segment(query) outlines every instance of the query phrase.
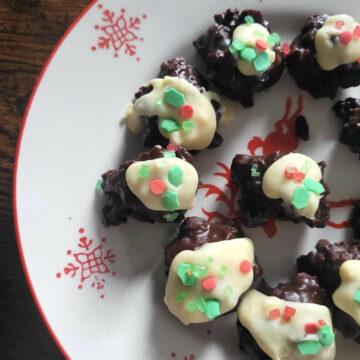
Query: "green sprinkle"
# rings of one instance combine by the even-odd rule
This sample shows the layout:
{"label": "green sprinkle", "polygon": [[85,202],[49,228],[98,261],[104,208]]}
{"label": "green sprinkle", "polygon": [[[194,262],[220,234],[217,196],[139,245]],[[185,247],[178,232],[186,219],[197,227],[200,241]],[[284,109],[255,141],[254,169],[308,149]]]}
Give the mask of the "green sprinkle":
{"label": "green sprinkle", "polygon": [[221,266],[220,270],[221,276],[225,276],[228,270],[228,267],[224,265],[222,266]]}
{"label": "green sprinkle", "polygon": [[193,121],[189,120],[182,122],[182,129],[186,132],[188,132],[194,129],[195,127],[195,123]]}
{"label": "green sprinkle", "polygon": [[360,303],[360,290],[357,290],[355,293],[354,300],[355,302]]}
{"label": "green sprinkle", "polygon": [[148,177],[150,173],[150,170],[148,165],[143,164],[140,169],[139,176],[139,177],[144,178]]}
{"label": "green sprinkle", "polygon": [[300,169],[300,171],[304,173],[305,175],[308,172],[312,165],[310,161],[308,160],[306,160],[304,164]]}
{"label": "green sprinkle", "polygon": [[251,167],[251,175],[252,177],[256,177],[260,176],[260,173],[256,170],[258,170],[258,164],[253,164]]}
{"label": "green sprinkle", "polygon": [[170,183],[175,186],[179,186],[182,182],[183,178],[183,173],[182,169],[178,166],[174,166],[169,169],[168,178]]}
{"label": "green sprinkle", "polygon": [[184,286],[194,286],[197,280],[192,271],[192,265],[190,264],[184,263],[180,263],[178,266],[177,270],[177,274]]}
{"label": "green sprinkle", "polygon": [[201,297],[197,299],[195,303],[196,305],[197,310],[203,313],[205,313],[207,305],[207,304],[204,298],[202,297]]}
{"label": "green sprinkle", "polygon": [[235,53],[244,49],[246,46],[245,44],[236,39],[232,41],[230,46],[229,49],[231,53]]}
{"label": "green sprinkle", "polygon": [[246,15],[244,19],[247,24],[249,24],[249,25],[254,23],[255,21],[253,17],[249,15]]}
{"label": "green sprinkle", "polygon": [[182,291],[181,291],[176,295],[175,299],[176,303],[179,303],[183,301],[185,297],[185,293]]}
{"label": "green sprinkle", "polygon": [[173,151],[164,151],[163,153],[163,157],[166,158],[174,158],[176,157],[176,153]]}
{"label": "green sprinkle", "polygon": [[316,340],[312,340],[310,341],[304,341],[297,344],[297,348],[299,352],[303,355],[314,355],[319,353],[322,347],[320,342]]}
{"label": "green sprinkle", "polygon": [[174,211],[178,209],[179,209],[180,205],[177,193],[172,191],[167,191],[163,194],[162,198],[162,202],[165,208],[170,211]]}
{"label": "green sprinkle", "polygon": [[228,296],[232,294],[234,291],[232,286],[229,285],[225,287],[224,292],[224,296]]}
{"label": "green sprinkle", "polygon": [[267,41],[271,46],[273,46],[277,43],[280,42],[280,37],[278,33],[273,33],[268,36]]}
{"label": "green sprinkle", "polygon": [[333,332],[332,327],[328,325],[323,325],[317,333],[319,340],[322,345],[327,347],[332,345],[334,341],[335,337],[334,333]]}
{"label": "green sprinkle", "polygon": [[96,184],[96,190],[100,191],[102,189],[103,181],[102,179],[99,179]]}
{"label": "green sprinkle", "polygon": [[196,303],[193,301],[189,301],[188,303],[187,301],[186,307],[188,311],[192,312],[196,311]]}
{"label": "green sprinkle", "polygon": [[248,62],[252,62],[256,57],[256,52],[253,48],[249,47],[247,47],[241,51],[240,55],[241,59]]}
{"label": "green sprinkle", "polygon": [[294,209],[300,210],[306,208],[308,204],[309,194],[305,187],[304,186],[300,186],[296,188],[294,192],[291,200],[291,204],[296,208]]}
{"label": "green sprinkle", "polygon": [[325,189],[321,183],[313,180],[314,179],[309,178],[305,178],[307,179],[304,179],[303,184],[307,190],[315,193],[319,195],[325,192]]}
{"label": "green sprinkle", "polygon": [[260,52],[256,57],[253,63],[254,66],[257,72],[262,72],[269,68],[271,64],[269,58],[268,54],[265,52]]}
{"label": "green sprinkle", "polygon": [[219,300],[215,299],[208,299],[207,301],[206,299],[206,304],[205,315],[211,320],[215,319],[216,317],[220,315],[220,304]]}
{"label": "green sprinkle", "polygon": [[164,99],[165,103],[166,103],[177,108],[185,104],[185,99],[184,95],[180,92],[179,92],[174,88],[170,88],[164,91]]}
{"label": "green sprinkle", "polygon": [[254,32],[254,36],[258,38],[263,39],[266,37],[266,33],[265,35],[262,31],[257,30]]}
{"label": "green sprinkle", "polygon": [[165,218],[167,222],[173,222],[178,218],[179,214],[176,212],[172,212],[174,213],[165,214],[164,217]]}
{"label": "green sprinkle", "polygon": [[208,271],[206,267],[205,266],[193,265],[192,270],[193,274],[196,278],[201,277],[206,275]]}
{"label": "green sprinkle", "polygon": [[167,133],[171,133],[175,131],[178,131],[180,128],[178,124],[175,120],[171,119],[162,119],[160,120],[160,124],[159,126],[161,130]]}
{"label": "green sprinkle", "polygon": [[213,264],[214,260],[212,257],[210,257],[206,260],[205,265],[205,266],[209,266]]}

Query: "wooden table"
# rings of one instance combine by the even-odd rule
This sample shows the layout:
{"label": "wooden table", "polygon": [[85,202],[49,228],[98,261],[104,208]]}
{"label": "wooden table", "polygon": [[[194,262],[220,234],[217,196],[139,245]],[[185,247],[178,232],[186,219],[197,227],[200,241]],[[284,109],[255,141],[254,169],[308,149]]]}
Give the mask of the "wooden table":
{"label": "wooden table", "polygon": [[18,133],[25,107],[33,87],[42,67],[54,46],[69,25],[89,2],[88,0],[0,0],[0,270],[0,359],[13,360],[63,359],[47,331],[37,311],[28,289],[18,255],[13,224],[11,199],[12,195],[12,173]]}

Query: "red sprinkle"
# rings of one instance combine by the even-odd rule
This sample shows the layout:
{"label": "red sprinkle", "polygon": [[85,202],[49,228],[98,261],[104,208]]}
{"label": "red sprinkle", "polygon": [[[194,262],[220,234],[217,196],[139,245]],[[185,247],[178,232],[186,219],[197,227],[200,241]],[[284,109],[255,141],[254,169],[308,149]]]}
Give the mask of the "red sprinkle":
{"label": "red sprinkle", "polygon": [[192,117],[194,111],[193,110],[192,106],[188,104],[183,104],[179,109],[181,117],[185,119],[188,119]]}
{"label": "red sprinkle", "polygon": [[296,312],[296,309],[292,307],[288,306],[286,306],[284,312],[285,315],[294,316]]}
{"label": "red sprinkle", "polygon": [[258,48],[261,51],[265,51],[267,49],[268,45],[264,40],[258,39],[257,39],[255,44],[257,49]]}
{"label": "red sprinkle", "polygon": [[289,54],[291,49],[290,48],[289,44],[286,42],[283,44],[283,51],[285,55],[288,55]]}
{"label": "red sprinkle", "polygon": [[304,329],[306,334],[315,334],[319,331],[319,327],[318,324],[309,322],[305,324]]}
{"label": "red sprinkle", "polygon": [[168,151],[175,151],[175,152],[179,149],[178,145],[174,144],[168,144],[166,148]]}
{"label": "red sprinkle", "polygon": [[287,166],[289,167],[286,167],[285,171],[285,175],[288,179],[292,179],[294,176],[294,175],[298,173],[298,169],[296,167],[292,166]]}
{"label": "red sprinkle", "polygon": [[268,315],[268,319],[270,320],[274,320],[279,317],[280,317],[280,311],[279,309],[276,309],[269,311]]}
{"label": "red sprinkle", "polygon": [[318,323],[320,327],[326,325],[326,322],[323,320],[319,320]]}
{"label": "red sprinkle", "polygon": [[243,260],[240,264],[240,271],[243,273],[249,273],[251,271],[252,267],[251,263],[247,260]]}
{"label": "red sprinkle", "polygon": [[339,35],[340,41],[344,44],[348,44],[352,39],[352,34],[348,31],[344,31]]}
{"label": "red sprinkle", "polygon": [[356,26],[353,32],[353,36],[356,38],[360,38],[360,26],[358,26],[360,25]]}
{"label": "red sprinkle", "polygon": [[165,183],[161,180],[159,179],[155,179],[151,181],[150,185],[150,189],[153,194],[158,195],[162,194],[164,191],[166,187]]}
{"label": "red sprinkle", "polygon": [[341,29],[344,25],[344,21],[337,21],[335,24],[335,25],[337,29]]}
{"label": "red sprinkle", "polygon": [[289,322],[291,320],[291,316],[286,314],[284,314],[282,319],[283,319],[284,322]]}
{"label": "red sprinkle", "polygon": [[202,280],[201,285],[204,290],[209,291],[213,290],[216,286],[217,282],[217,279],[215,277],[211,276],[208,277]]}
{"label": "red sprinkle", "polygon": [[293,180],[298,183],[300,183],[304,180],[305,176],[305,174],[301,172],[299,172],[293,175]]}

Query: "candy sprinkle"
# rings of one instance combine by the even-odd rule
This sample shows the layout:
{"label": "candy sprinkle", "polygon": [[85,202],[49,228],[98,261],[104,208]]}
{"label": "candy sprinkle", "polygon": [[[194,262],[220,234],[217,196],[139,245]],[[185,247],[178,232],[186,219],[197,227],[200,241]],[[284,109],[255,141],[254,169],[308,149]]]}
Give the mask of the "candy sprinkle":
{"label": "candy sprinkle", "polygon": [[165,103],[166,103],[177,108],[185,104],[185,96],[180,92],[179,92],[174,88],[170,88],[164,91],[164,99]]}
{"label": "candy sprinkle", "polygon": [[269,68],[271,64],[270,61],[268,54],[265,52],[260,52],[256,57],[253,63],[254,67],[255,67],[256,71],[260,72],[264,71]]}
{"label": "candy sprinkle", "polygon": [[335,27],[338,29],[341,29],[344,25],[344,21],[338,21],[335,23]]}
{"label": "candy sprinkle", "polygon": [[193,121],[189,120],[182,122],[182,129],[186,132],[188,132],[194,129],[195,127],[195,123]]}
{"label": "candy sprinkle", "polygon": [[220,315],[220,304],[219,300],[215,299],[208,299],[207,301],[206,299],[206,304],[205,315],[211,320],[215,319],[216,317]]}
{"label": "candy sprinkle", "polygon": [[183,285],[188,287],[190,286],[194,286],[197,280],[196,279],[196,278],[192,272],[192,265],[190,264],[184,263],[180,263],[178,266],[177,270],[177,274],[181,281]]}
{"label": "candy sprinkle", "polygon": [[323,346],[330,346],[333,344],[335,337],[334,333],[333,332],[332,327],[328,325],[325,325],[321,327],[317,334],[320,342]]}
{"label": "candy sprinkle", "polygon": [[179,186],[182,182],[183,176],[183,170],[178,166],[174,166],[169,169],[168,178],[170,183],[175,186]]}
{"label": "candy sprinkle", "polygon": [[280,313],[281,314],[279,309],[276,309],[269,311],[268,315],[268,319],[270,320],[274,320],[280,317]]}
{"label": "candy sprinkle", "polygon": [[304,209],[306,208],[308,204],[309,194],[307,190],[304,186],[300,186],[295,189],[295,190],[292,197],[291,202],[295,209],[299,210]]}
{"label": "candy sprinkle", "polygon": [[295,166],[290,166],[286,167],[286,168],[284,172],[284,174],[288,179],[292,179],[294,175],[295,174],[299,171],[298,170]]}
{"label": "candy sprinkle", "polygon": [[143,164],[140,169],[139,173],[139,177],[141,178],[145,178],[149,176],[150,172],[150,169],[148,165]]}
{"label": "candy sprinkle", "polygon": [[268,45],[265,41],[261,39],[257,39],[255,43],[256,48],[260,50],[261,51],[265,51],[267,49]]}
{"label": "candy sprinkle", "polygon": [[99,179],[96,184],[96,190],[99,191],[102,189],[103,181],[103,179]]}
{"label": "candy sprinkle", "polygon": [[174,211],[178,209],[179,209],[180,205],[178,197],[176,192],[168,191],[166,191],[163,195],[162,200],[164,207],[170,211]]}
{"label": "candy sprinkle", "polygon": [[232,41],[230,47],[230,51],[233,53],[240,51],[244,49],[246,45],[240,41],[236,39]]}
{"label": "candy sprinkle", "polygon": [[188,104],[184,104],[179,108],[180,116],[184,119],[188,119],[192,117],[193,115],[193,108],[192,106]]}
{"label": "candy sprinkle", "polygon": [[321,183],[314,180],[310,178],[308,178],[304,180],[303,184],[307,190],[315,193],[319,195],[325,192],[325,188],[324,187]]}
{"label": "candy sprinkle", "polygon": [[283,51],[285,55],[286,55],[290,54],[291,50],[291,49],[288,43],[286,41],[283,45]]}
{"label": "candy sprinkle", "polygon": [[186,295],[185,294],[183,291],[181,291],[176,295],[175,299],[176,303],[179,303],[183,301],[184,300]]}
{"label": "candy sprinkle", "polygon": [[175,158],[176,156],[175,152],[173,151],[163,151],[163,157],[166,158]]}
{"label": "candy sprinkle", "polygon": [[322,347],[319,341],[313,340],[309,341],[304,341],[297,344],[297,348],[299,352],[303,355],[315,355],[319,353]]}
{"label": "candy sprinkle", "polygon": [[278,33],[273,33],[268,36],[267,41],[270,45],[270,46],[274,46],[276,43],[280,42],[281,39]]}
{"label": "candy sprinkle", "polygon": [[318,324],[309,322],[305,324],[304,329],[306,334],[315,334],[319,331],[319,327]]}
{"label": "candy sprinkle", "polygon": [[240,56],[241,59],[248,62],[252,62],[256,57],[256,52],[253,48],[249,47],[246,47],[245,49],[241,51]]}
{"label": "candy sprinkle", "polygon": [[178,145],[174,144],[168,144],[166,147],[167,150],[170,151],[174,151],[174,152],[178,150],[179,149]]}
{"label": "candy sprinkle", "polygon": [[344,31],[340,33],[339,38],[342,44],[346,45],[347,44],[352,40],[352,34],[348,31]]}
{"label": "candy sprinkle", "polygon": [[165,214],[164,217],[167,222],[173,222],[178,218],[179,214],[180,213],[174,212],[173,213]]}
{"label": "candy sprinkle", "polygon": [[250,25],[254,23],[255,21],[253,17],[249,15],[245,16],[244,20],[246,23],[246,24]]}
{"label": "candy sprinkle", "polygon": [[201,283],[202,289],[206,291],[210,291],[214,289],[215,288],[217,284],[217,280],[216,277],[212,276],[211,276],[204,278]]}
{"label": "candy sprinkle", "polygon": [[306,175],[302,172],[298,172],[293,175],[293,179],[296,183],[300,183],[304,180],[305,176]]}
{"label": "candy sprinkle", "polygon": [[171,119],[161,119],[160,122],[160,126],[159,124],[160,129],[166,133],[171,133],[179,130],[180,128],[178,124],[175,120]]}
{"label": "candy sprinkle", "polygon": [[162,180],[158,179],[155,179],[150,182],[150,188],[151,192],[155,195],[159,195],[163,193],[166,187],[166,185]]}
{"label": "candy sprinkle", "polygon": [[241,260],[240,266],[240,268],[239,266],[241,272],[244,273],[249,273],[251,271],[252,267],[251,263],[247,260],[243,260],[242,262]]}
{"label": "candy sprinkle", "polygon": [[354,300],[355,302],[360,303],[360,290],[357,290],[355,293]]}

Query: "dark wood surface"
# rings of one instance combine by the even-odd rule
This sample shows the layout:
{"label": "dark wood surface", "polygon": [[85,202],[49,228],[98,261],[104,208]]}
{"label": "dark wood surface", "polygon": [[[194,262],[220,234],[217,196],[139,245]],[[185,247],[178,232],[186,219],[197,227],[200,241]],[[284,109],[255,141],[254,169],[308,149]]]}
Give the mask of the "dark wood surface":
{"label": "dark wood surface", "polygon": [[87,5],[90,0],[0,0],[0,359],[13,360],[61,359],[63,358],[47,331],[39,315],[32,299],[24,277],[17,250],[12,213],[12,174],[17,138],[23,113],[30,94],[43,65],[57,42],[70,24]]}

